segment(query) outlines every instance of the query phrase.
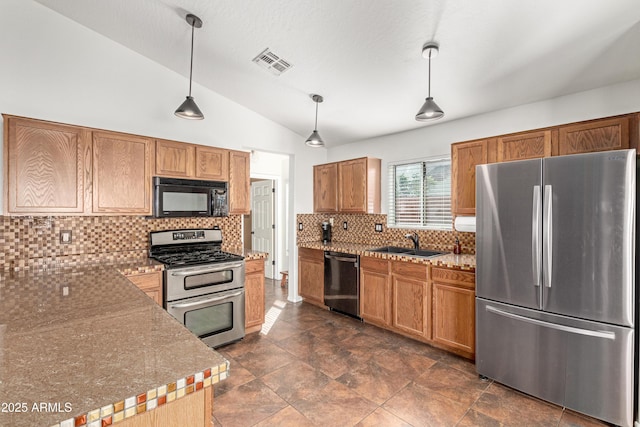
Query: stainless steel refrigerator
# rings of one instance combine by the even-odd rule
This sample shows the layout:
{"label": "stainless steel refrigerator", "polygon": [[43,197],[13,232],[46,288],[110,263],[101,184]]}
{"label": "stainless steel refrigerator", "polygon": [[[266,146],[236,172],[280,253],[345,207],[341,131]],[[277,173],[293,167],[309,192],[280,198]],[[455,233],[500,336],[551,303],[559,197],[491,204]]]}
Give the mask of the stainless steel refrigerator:
{"label": "stainless steel refrigerator", "polygon": [[635,150],[621,150],[476,166],[476,235],[477,257],[476,280],[476,367],[479,374],[537,397],[617,425],[630,426],[638,420],[637,369],[637,290],[635,272],[636,175],[637,167]]}

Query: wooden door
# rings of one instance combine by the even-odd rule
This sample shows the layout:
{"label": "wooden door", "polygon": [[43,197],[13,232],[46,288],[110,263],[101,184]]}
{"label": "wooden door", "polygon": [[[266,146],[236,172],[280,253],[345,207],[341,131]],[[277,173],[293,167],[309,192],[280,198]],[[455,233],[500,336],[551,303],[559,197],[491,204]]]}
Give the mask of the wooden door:
{"label": "wooden door", "polygon": [[194,175],[195,146],[191,144],[173,141],[161,140],[156,140],[155,167],[155,175],[159,176],[181,178],[192,178]]}
{"label": "wooden door", "polygon": [[559,127],[558,144],[558,154],[562,155],[602,151],[630,148],[629,125],[630,120],[628,116],[622,117],[596,120],[568,125]]}
{"label": "wooden door", "polygon": [[196,176],[198,179],[222,181],[229,181],[229,163],[230,159],[228,150],[219,148],[203,146],[196,146],[195,162],[196,168]]}
{"label": "wooden door", "polygon": [[426,265],[403,262],[392,262],[392,327],[400,331],[429,339],[431,334],[429,291],[427,280]]}
{"label": "wooden door", "polygon": [[90,182],[91,156],[90,133],[84,128],[10,116],[4,116],[5,212],[10,213],[82,213],[90,209],[91,201],[87,186]]}
{"label": "wooden door", "polygon": [[474,358],[475,348],[475,273],[451,269],[437,268],[433,267],[431,271],[433,298],[433,340],[447,348],[469,358]]}
{"label": "wooden door", "polygon": [[319,305],[324,306],[324,251],[304,248],[299,248],[298,267],[298,293],[309,302]]}
{"label": "wooden door", "polygon": [[250,153],[237,151],[229,151],[229,214],[250,214]]}
{"label": "wooden door", "polygon": [[388,269],[388,261],[369,257],[361,257],[360,282],[360,315],[366,321],[383,326],[387,326],[391,324],[391,282]]}
{"label": "wooden door", "polygon": [[367,158],[362,158],[338,163],[338,211],[348,213],[367,213]]}
{"label": "wooden door", "polygon": [[246,261],[245,266],[245,327],[247,329],[255,327],[260,327],[264,322],[265,309],[264,268],[264,261],[260,259],[254,260]]}
{"label": "wooden door", "polygon": [[314,212],[323,213],[332,213],[338,211],[338,163],[330,163],[314,166]]}
{"label": "wooden door", "polygon": [[475,215],[475,195],[476,173],[475,169],[477,165],[488,163],[488,149],[490,142],[488,139],[451,144],[452,155],[451,200],[453,215]]}
{"label": "wooden door", "polygon": [[101,131],[93,133],[93,213],[110,213],[151,215],[151,161],[153,149],[153,140],[146,138],[132,135]]}
{"label": "wooden door", "polygon": [[497,138],[497,160],[498,162],[539,158],[548,157],[552,156],[552,134],[551,129],[531,132],[521,133],[514,135],[508,135]]}

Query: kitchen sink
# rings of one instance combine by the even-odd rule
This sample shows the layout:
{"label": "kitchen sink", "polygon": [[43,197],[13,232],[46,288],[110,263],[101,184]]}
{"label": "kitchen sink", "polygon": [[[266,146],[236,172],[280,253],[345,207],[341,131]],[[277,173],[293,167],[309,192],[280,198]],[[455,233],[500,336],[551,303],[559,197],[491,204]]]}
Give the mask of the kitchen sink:
{"label": "kitchen sink", "polygon": [[444,252],[425,250],[416,250],[408,248],[399,247],[391,246],[386,246],[378,248],[370,249],[368,250],[372,252],[386,253],[407,255],[412,256],[426,258],[432,257],[444,254],[446,253]]}

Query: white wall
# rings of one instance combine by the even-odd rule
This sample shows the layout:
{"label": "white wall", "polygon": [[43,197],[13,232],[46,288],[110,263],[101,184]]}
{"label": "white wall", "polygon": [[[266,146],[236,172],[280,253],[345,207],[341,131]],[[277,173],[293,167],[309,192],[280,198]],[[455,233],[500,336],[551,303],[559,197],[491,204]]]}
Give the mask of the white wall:
{"label": "white wall", "polygon": [[[249,149],[259,145],[263,150],[290,155],[292,160],[289,169],[291,178],[290,228],[289,245],[293,250],[292,256],[296,259],[294,213],[312,211],[311,182],[312,164],[326,160],[326,149],[312,150],[304,145],[305,138],[216,93],[194,84],[193,95],[205,116],[204,121],[190,121],[175,117],[172,112],[183,102],[188,90],[188,79],[30,0],[1,0],[0,5],[0,49],[3,58],[0,68],[0,112],[9,114],[201,144],[236,149]],[[291,283],[297,283],[296,262],[290,267]]]}
{"label": "white wall", "polygon": [[525,105],[448,122],[437,123],[411,131],[364,140],[328,149],[327,161],[336,161],[365,156],[382,158],[382,211],[387,214],[387,194],[384,190],[387,179],[387,166],[389,162],[450,154],[450,143],[516,132],[573,122],[640,111],[640,79],[619,84]]}

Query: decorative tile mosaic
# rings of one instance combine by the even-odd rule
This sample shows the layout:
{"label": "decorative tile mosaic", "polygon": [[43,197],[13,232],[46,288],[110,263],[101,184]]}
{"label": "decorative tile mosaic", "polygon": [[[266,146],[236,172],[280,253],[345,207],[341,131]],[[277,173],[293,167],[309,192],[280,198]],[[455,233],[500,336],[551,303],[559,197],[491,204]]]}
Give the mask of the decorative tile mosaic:
{"label": "decorative tile mosaic", "polygon": [[[147,257],[149,245],[149,232],[161,230],[189,228],[210,228],[218,225],[223,231],[224,247],[242,247],[242,227],[240,214],[222,218],[175,218],[163,219],[129,216],[108,216],[86,217],[71,216],[47,217],[13,216],[0,216],[0,265],[4,271],[31,268],[55,268],[105,262],[125,262],[133,258]],[[61,230],[72,230],[72,241],[68,244],[59,243]]]}
{"label": "decorative tile mosaic", "polygon": [[[452,252],[456,236],[459,240],[463,254],[475,254],[475,233],[452,231],[429,230],[401,228],[387,228],[387,215],[383,214],[297,214],[297,243],[317,242],[322,240],[321,223],[333,217],[334,223],[332,230],[332,243],[350,243],[365,244],[372,247],[387,245],[405,247],[411,247],[411,241],[404,237],[408,233],[417,231],[420,241],[421,247],[446,252]],[[382,224],[382,232],[375,232],[375,224]],[[347,222],[347,230],[343,229],[343,222]],[[299,229],[302,223],[302,230]]]}
{"label": "decorative tile mosaic", "polygon": [[120,421],[151,410],[209,386],[227,378],[229,371],[229,361],[187,377],[179,379],[174,382],[160,386],[140,394],[88,412],[63,421],[50,427],[70,427],[109,426]]}

